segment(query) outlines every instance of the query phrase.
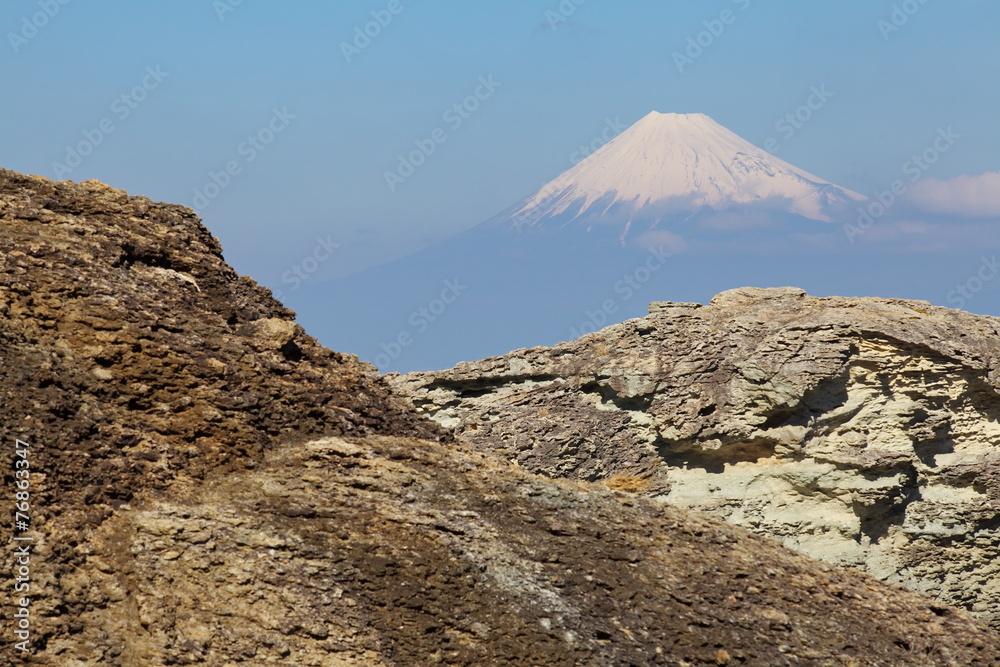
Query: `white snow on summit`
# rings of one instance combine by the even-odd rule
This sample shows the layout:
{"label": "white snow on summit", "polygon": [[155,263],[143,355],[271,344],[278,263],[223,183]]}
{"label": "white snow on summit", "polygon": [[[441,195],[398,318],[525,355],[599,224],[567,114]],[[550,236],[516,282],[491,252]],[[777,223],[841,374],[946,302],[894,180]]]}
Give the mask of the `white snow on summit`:
{"label": "white snow on summit", "polygon": [[782,161],[743,139],[703,114],[663,114],[653,111],[592,155],[509,210],[506,220],[527,220],[531,227],[559,216],[562,225],[584,216],[600,215],[615,206],[631,209],[629,215],[638,219],[644,209],[654,211],[657,218],[670,213],[691,212],[706,208],[721,210],[751,204],[775,203],[782,210],[816,220],[829,221],[831,212],[866,198],[861,195],[840,187]]}

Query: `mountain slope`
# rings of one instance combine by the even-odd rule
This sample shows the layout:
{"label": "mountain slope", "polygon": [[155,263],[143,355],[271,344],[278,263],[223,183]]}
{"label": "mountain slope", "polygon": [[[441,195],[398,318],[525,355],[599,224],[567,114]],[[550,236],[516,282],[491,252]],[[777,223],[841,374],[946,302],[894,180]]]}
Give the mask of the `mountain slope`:
{"label": "mountain slope", "polygon": [[[612,322],[644,314],[648,300],[702,301],[739,283],[769,287],[796,283],[816,294],[890,293],[912,298],[945,297],[941,276],[968,276],[968,257],[936,253],[933,273],[905,253],[850,244],[838,222],[845,212],[855,212],[863,197],[770,156],[705,116],[651,113],[560,177],[500,214],[444,242],[388,264],[322,284],[308,285],[288,297],[307,323],[328,345],[358,354],[384,371],[428,370],[529,346],[567,341]],[[418,313],[433,304],[448,280],[468,287],[431,321]],[[361,322],[344,318],[342,313],[367,313]]]}
{"label": "mountain slope", "polygon": [[703,114],[664,114],[652,112],[580,163],[498,217],[491,224],[521,229],[545,225],[565,226],[576,221],[592,224],[608,224],[610,214],[614,222],[624,217],[628,232],[637,220],[648,229],[670,218],[707,208],[718,211],[752,204],[825,222],[865,197],[830,183],[767,154]]}

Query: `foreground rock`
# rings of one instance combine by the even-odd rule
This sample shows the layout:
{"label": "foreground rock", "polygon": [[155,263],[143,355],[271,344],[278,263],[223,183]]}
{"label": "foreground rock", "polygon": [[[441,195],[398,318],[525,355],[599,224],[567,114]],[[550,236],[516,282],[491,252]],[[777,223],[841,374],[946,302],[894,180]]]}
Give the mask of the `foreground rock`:
{"label": "foreground rock", "polygon": [[294,322],[294,315],[248,278],[238,276],[222,259],[219,245],[190,210],[134,197],[99,183],[57,184],[0,170],[0,345],[4,359],[0,367],[4,435],[39,443],[39,458],[32,463],[46,476],[34,486],[41,513],[55,501],[88,509],[87,522],[97,522],[141,489],[164,488],[180,478],[190,483],[211,472],[244,469],[280,440],[330,435],[401,434],[435,437],[436,429],[408,411],[369,366],[321,347]]}
{"label": "foreground rock", "polygon": [[995,665],[1000,661],[1000,642],[995,634],[974,624],[962,613],[862,575],[806,559],[739,529],[649,500],[579,483],[540,479],[481,456],[426,441],[381,438],[364,440],[325,439],[274,451],[257,470],[217,480],[185,499],[144,503],[107,521],[79,551],[80,567],[67,592],[81,601],[77,634],[55,638],[48,646],[58,665],[108,664],[395,665],[752,665]]}
{"label": "foreground rock", "polygon": [[[470,452],[406,408],[369,366],[317,346],[267,293],[226,266],[213,239],[189,210],[150,202],[92,182],[78,186],[0,172],[0,367],[5,395],[0,411],[3,469],[15,471],[14,438],[30,441],[31,491],[30,622],[29,658],[13,649],[13,568],[0,569],[5,639],[0,665],[211,665],[991,665],[1000,661],[1000,637],[964,613],[867,577],[813,561],[711,518],[587,483],[536,477],[490,455]],[[5,475],[0,514],[12,517],[14,475]]]}
{"label": "foreground rock", "polygon": [[841,565],[855,567],[969,610],[1000,627],[1000,320],[931,306],[927,303],[880,299],[814,298],[797,289],[743,289],[721,294],[710,305],[653,303],[651,314],[552,348],[524,350],[439,372],[395,376],[394,383],[409,395],[419,411],[452,428],[479,450],[497,452],[526,469],[554,476],[596,481],[711,512],[802,552]]}

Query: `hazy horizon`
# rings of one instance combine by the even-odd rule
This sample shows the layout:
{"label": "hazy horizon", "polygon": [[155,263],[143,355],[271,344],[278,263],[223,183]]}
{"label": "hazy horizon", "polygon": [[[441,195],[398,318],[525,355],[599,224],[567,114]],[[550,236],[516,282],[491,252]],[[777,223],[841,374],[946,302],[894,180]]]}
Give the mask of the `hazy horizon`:
{"label": "hazy horizon", "polygon": [[[59,0],[9,2],[0,9],[6,44],[1,50],[8,90],[26,91],[7,100],[2,167],[76,181],[94,178],[151,198],[193,206],[221,242],[232,265],[278,292],[310,323],[325,320],[322,290],[339,290],[347,277],[403,270],[406,262],[392,262],[468,231],[536,191],[650,113],[701,113],[786,163],[889,206],[856,243],[823,256],[846,274],[828,279],[820,272],[787,282],[821,293],[850,288],[876,296],[904,296],[1000,316],[1000,287],[994,279],[1000,215],[1000,126],[991,112],[1000,100],[1000,47],[994,38],[1000,7],[985,0],[844,2],[836,5],[777,7],[749,0],[678,6],[644,1],[621,6],[587,0],[533,1],[516,5],[421,4],[402,0],[262,6],[237,0],[185,0],[168,6],[88,4]],[[716,257],[712,276],[685,275],[690,294],[747,284],[747,273]],[[769,262],[797,267],[802,247],[773,235],[764,250]],[[736,216],[724,222],[735,232],[750,234],[756,221]],[[638,311],[636,303],[670,297],[653,287],[620,315]],[[313,327],[310,332],[337,348],[335,331]],[[397,306],[404,315],[423,306],[423,297]],[[406,274],[384,276],[388,285],[408,282]]]}

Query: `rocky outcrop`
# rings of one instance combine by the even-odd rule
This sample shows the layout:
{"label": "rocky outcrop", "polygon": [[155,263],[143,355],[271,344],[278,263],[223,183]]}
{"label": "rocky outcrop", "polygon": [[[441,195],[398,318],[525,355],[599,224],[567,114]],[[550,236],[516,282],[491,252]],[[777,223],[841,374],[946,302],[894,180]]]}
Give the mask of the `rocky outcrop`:
{"label": "rocky outcrop", "polygon": [[[60,183],[0,170],[0,441],[6,483],[0,497],[5,532],[13,514],[15,438],[31,443],[30,524],[46,539],[44,567],[35,567],[35,576],[49,578],[45,605],[34,598],[50,617],[36,640],[43,646],[49,637],[71,632],[85,602],[59,588],[80,565],[76,548],[85,543],[87,534],[139,495],[184,493],[210,477],[254,468],[275,445],[327,436],[404,435],[431,438],[447,437],[434,425],[414,415],[367,364],[323,348],[294,322],[294,315],[250,279],[238,276],[223,260],[219,244],[189,209],[134,197],[98,182]],[[0,575],[6,591],[11,570],[5,568]]]}
{"label": "rocky outcrop", "polygon": [[[27,564],[0,569],[4,642],[0,665],[98,666],[203,665],[990,665],[1000,663],[1000,637],[965,613],[858,573],[817,562],[711,518],[587,482],[543,479],[489,454],[474,452],[416,414],[366,365],[318,346],[266,292],[225,265],[216,242],[189,210],[130,196],[95,182],[76,185],[0,172],[0,378],[5,395],[0,411],[1,515],[12,517],[18,461],[30,460],[30,524]],[[27,608],[30,657],[12,648],[14,609]],[[11,595],[15,576],[28,582],[26,607]],[[31,442],[27,460],[15,452],[15,438]],[[15,560],[4,519],[5,563]]]}
{"label": "rocky outcrop", "polygon": [[352,440],[330,438],[274,451],[257,469],[213,481],[183,501],[142,504],[107,521],[79,554],[81,564],[68,591],[83,603],[76,634],[59,637],[49,645],[54,665],[232,664],[318,666],[505,665],[571,666],[640,665],[915,665],[993,665],[1000,661],[1000,639],[959,612],[862,575],[794,555],[773,543],[693,513],[588,484],[540,479],[484,456],[429,442],[392,438]]}
{"label": "rocky outcrop", "polygon": [[45,471],[44,485],[34,487],[42,508],[59,499],[86,508],[92,524],[142,489],[165,488],[181,477],[193,482],[211,471],[238,470],[252,465],[278,440],[332,435],[403,434],[436,437],[436,428],[411,414],[368,366],[321,347],[294,322],[294,315],[248,278],[238,276],[223,260],[219,244],[188,208],[151,202],[93,181],[78,185],[0,172],[0,347],[4,348],[0,376],[4,415],[0,435],[7,443],[15,436],[38,444],[38,468]]}
{"label": "rocky outcrop", "polygon": [[974,612],[996,626],[1000,621],[1000,319],[934,307],[927,303],[886,299],[813,298],[796,289],[739,289],[718,295],[711,304],[653,303],[649,315],[555,347],[524,350],[439,372],[394,376],[393,382],[409,395],[420,412],[455,430],[479,450],[497,452],[526,469],[551,476],[593,481],[644,493],[677,506],[703,509],[810,555],[839,565],[855,567]]}

